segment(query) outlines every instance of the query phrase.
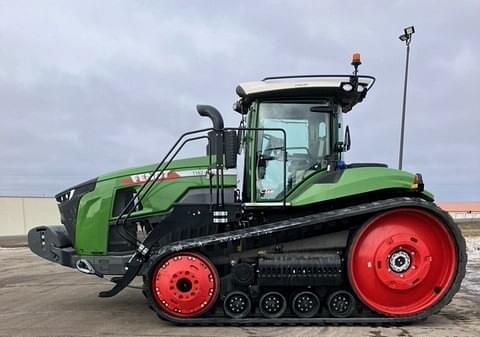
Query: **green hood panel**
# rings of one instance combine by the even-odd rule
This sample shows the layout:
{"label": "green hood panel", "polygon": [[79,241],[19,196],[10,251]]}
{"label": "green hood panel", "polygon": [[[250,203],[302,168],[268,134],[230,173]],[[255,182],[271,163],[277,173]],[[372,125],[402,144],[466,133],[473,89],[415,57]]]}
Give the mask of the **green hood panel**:
{"label": "green hood panel", "polygon": [[[113,172],[99,177],[94,190],[86,194],[81,198],[76,219],[75,240],[74,246],[79,255],[103,255],[107,253],[109,224],[115,220],[113,213],[116,194],[123,190],[138,191],[151,173],[156,168],[157,164],[152,164]],[[168,212],[174,204],[180,200],[189,190],[199,188],[209,188],[210,184],[206,171],[209,165],[209,157],[195,157],[197,158],[182,159],[171,162],[164,174],[162,174],[142,202],[142,210],[133,213],[131,217],[138,218]],[[227,171],[224,181],[226,187],[236,186],[236,176]]]}
{"label": "green hood panel", "polygon": [[[412,185],[415,175],[407,172],[383,167],[361,167],[344,169],[338,181],[322,181],[322,175],[327,175],[327,172],[320,172],[309,177],[300,185],[290,193],[286,200],[294,206],[301,206],[334,199],[380,190],[391,189],[399,189],[412,190]],[[424,192],[425,195],[432,199],[431,193]]]}

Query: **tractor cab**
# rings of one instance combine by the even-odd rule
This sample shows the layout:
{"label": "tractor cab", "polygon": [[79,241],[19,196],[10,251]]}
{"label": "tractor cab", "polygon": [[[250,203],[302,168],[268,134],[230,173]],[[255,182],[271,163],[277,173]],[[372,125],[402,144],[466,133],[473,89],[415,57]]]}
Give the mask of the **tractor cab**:
{"label": "tractor cab", "polygon": [[246,125],[242,142],[245,153],[245,167],[242,200],[249,202],[281,202],[288,193],[310,176],[320,171],[332,171],[343,165],[342,153],[350,148],[349,130],[343,128],[342,115],[351,110],[353,106],[363,100],[374,81],[373,77],[356,75],[351,76],[320,75],[277,77],[269,77],[257,82],[241,83],[236,90],[241,99],[234,106],[235,110],[242,114]]}

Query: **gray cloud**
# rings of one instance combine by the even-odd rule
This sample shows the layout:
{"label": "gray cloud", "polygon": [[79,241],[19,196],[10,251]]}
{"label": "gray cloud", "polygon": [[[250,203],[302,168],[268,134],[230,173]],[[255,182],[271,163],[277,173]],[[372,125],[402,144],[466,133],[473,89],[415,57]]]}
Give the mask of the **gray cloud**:
{"label": "gray cloud", "polygon": [[[24,194],[49,195],[81,181],[115,169],[158,161],[181,132],[210,125],[194,113],[196,103],[211,103],[222,110],[228,125],[238,125],[238,115],[231,110],[236,83],[279,74],[350,72],[349,59],[351,52],[360,51],[363,56],[362,72],[375,75],[379,81],[367,100],[346,116],[354,141],[348,160],[385,162],[394,167],[397,163],[404,59],[405,48],[397,38],[405,25],[415,24],[417,31],[413,41],[407,117],[405,169],[415,172],[422,172],[428,187],[442,200],[479,200],[478,150],[480,117],[476,106],[477,86],[480,70],[477,62],[480,3],[474,1],[452,2],[442,1],[348,2],[326,1],[244,1],[240,3],[179,1],[165,2],[122,2],[0,1],[0,195]],[[203,146],[187,148],[187,156],[202,150]]]}

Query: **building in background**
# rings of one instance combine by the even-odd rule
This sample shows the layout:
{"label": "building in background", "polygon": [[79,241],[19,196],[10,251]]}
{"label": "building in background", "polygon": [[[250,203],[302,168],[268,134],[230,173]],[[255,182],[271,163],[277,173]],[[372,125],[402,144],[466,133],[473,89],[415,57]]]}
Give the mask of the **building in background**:
{"label": "building in background", "polygon": [[439,203],[438,206],[449,213],[455,220],[460,221],[471,221],[478,220],[480,223],[480,202],[451,202],[447,203]]}
{"label": "building in background", "polygon": [[44,224],[60,224],[60,216],[55,198],[41,197],[0,197],[0,236],[5,236],[24,235],[32,228]]}

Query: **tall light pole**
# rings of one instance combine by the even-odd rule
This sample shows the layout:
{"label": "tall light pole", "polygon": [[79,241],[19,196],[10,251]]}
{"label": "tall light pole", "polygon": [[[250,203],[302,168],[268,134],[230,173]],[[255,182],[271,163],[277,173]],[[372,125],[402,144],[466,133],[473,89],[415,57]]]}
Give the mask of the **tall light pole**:
{"label": "tall light pole", "polygon": [[406,61],[404,83],[403,101],[402,112],[401,135],[400,141],[399,160],[399,170],[402,170],[403,158],[404,134],[405,122],[406,102],[407,90],[408,72],[409,62],[410,44],[412,36],[415,32],[413,25],[404,29],[404,33],[398,38],[406,43]]}

